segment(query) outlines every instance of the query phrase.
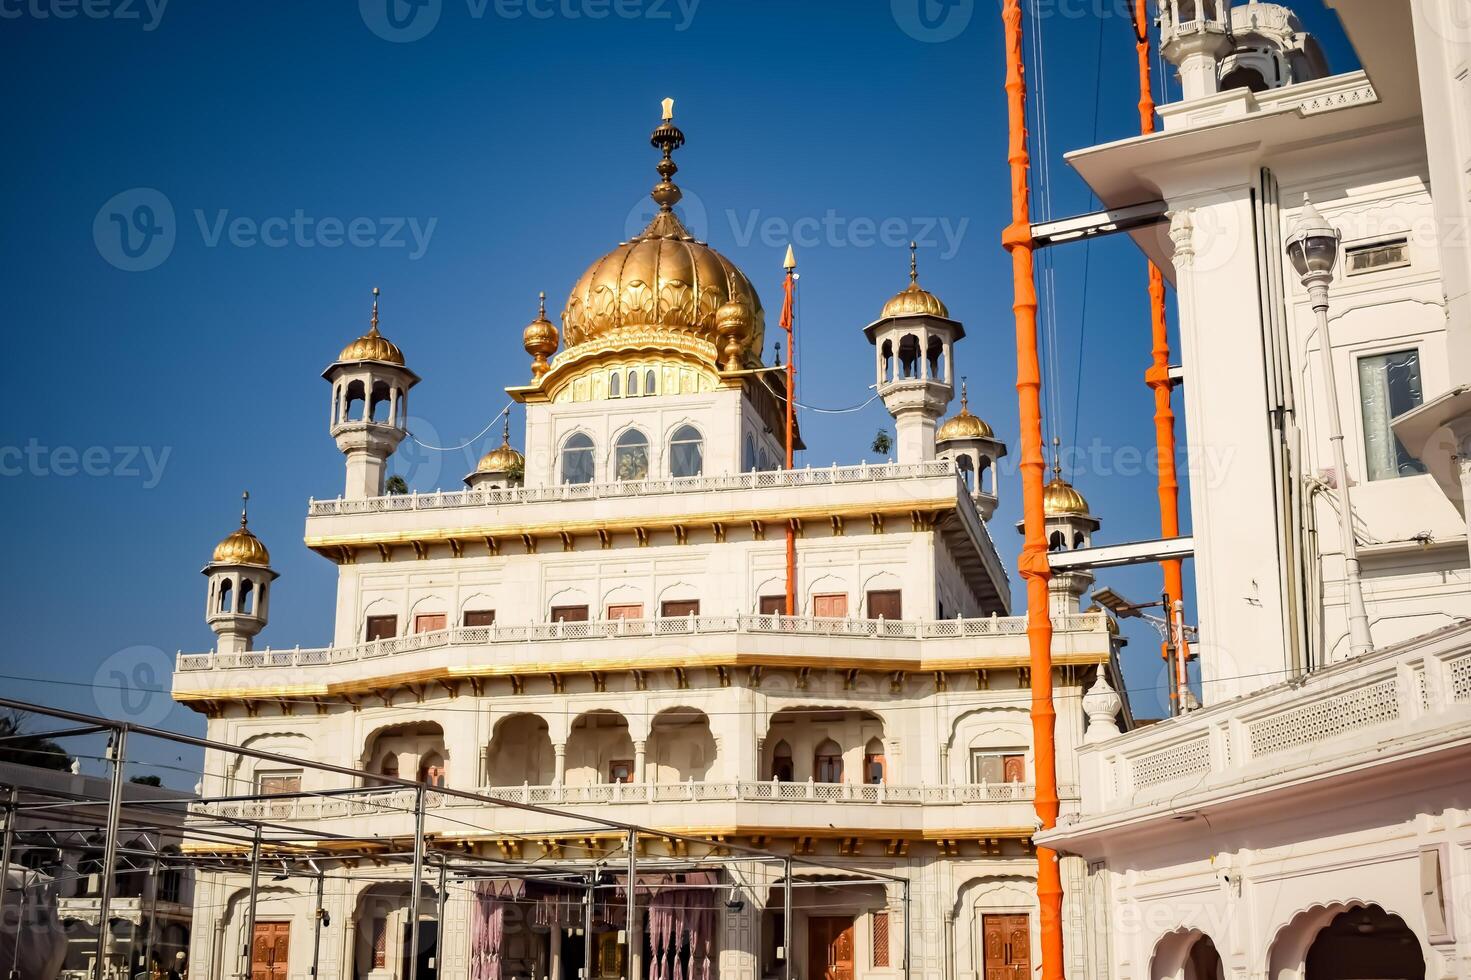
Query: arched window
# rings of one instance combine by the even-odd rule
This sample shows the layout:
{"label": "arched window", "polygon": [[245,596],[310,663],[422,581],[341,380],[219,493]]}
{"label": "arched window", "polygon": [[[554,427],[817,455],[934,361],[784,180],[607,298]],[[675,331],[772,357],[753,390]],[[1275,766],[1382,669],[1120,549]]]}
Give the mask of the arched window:
{"label": "arched window", "polygon": [[657,375],[654,369],[650,369],[645,372],[644,383],[644,395],[653,395],[657,393]]}
{"label": "arched window", "polygon": [[794,782],[794,770],[792,754],[790,745],[783,739],[775,747],[773,751],[772,770],[771,774],[773,779],[784,782]]}
{"label": "arched window", "polygon": [[772,464],[771,459],[765,447],[762,447],[759,452],[758,465],[758,470],[765,471],[772,469]]}
{"label": "arched window", "polygon": [[583,433],[575,433],[564,442],[561,454],[561,479],[564,484],[588,484],[594,480],[594,447],[591,438]]}
{"label": "arched window", "polygon": [[978,465],[975,486],[977,492],[994,493],[994,475],[991,471],[991,460],[985,456],[980,456]]}
{"label": "arched window", "polygon": [[841,783],[843,779],[843,762],[840,747],[831,739],[826,739],[817,746],[814,755],[813,777],[815,782],[824,783]]}
{"label": "arched window", "polygon": [[609,381],[609,398],[617,398],[621,396],[621,373],[615,370],[611,374]]}
{"label": "arched window", "polygon": [[254,594],[253,583],[248,577],[242,580],[240,592],[240,613],[247,615],[254,615],[254,610],[253,606],[254,598]]}
{"label": "arched window", "polygon": [[742,461],[742,468],[744,472],[751,472],[757,470],[757,454],[753,437],[748,432],[744,439]]}
{"label": "arched window", "polygon": [[431,752],[421,760],[418,778],[420,782],[432,786],[441,787],[445,786],[445,770],[443,758],[438,752]]}
{"label": "arched window", "polygon": [[1087,538],[1083,532],[1075,532],[1073,540],[1073,550],[1079,550],[1087,547]]}
{"label": "arched window", "polygon": [[676,429],[672,436],[670,448],[670,470],[673,477],[692,477],[701,475],[703,470],[703,440],[699,432],[692,426],[684,425]]}
{"label": "arched window", "polygon": [[635,370],[629,370],[627,373],[627,381],[626,390],[627,396],[632,397],[639,395],[638,381],[639,383],[639,373]]}
{"label": "arched window", "polygon": [[642,432],[631,428],[618,437],[615,446],[614,471],[616,479],[620,481],[641,481],[649,478],[649,443],[647,438]]}
{"label": "arched window", "polygon": [[1049,552],[1059,552],[1067,550],[1067,541],[1064,532],[1060,531],[1053,531],[1049,537]]}
{"label": "arched window", "polygon": [[956,457],[957,469],[967,490],[973,493],[977,491],[978,487],[976,476],[970,456],[966,454],[961,454]]}
{"label": "arched window", "polygon": [[886,761],[883,743],[876,737],[870,739],[865,748],[864,767],[864,783],[871,785],[880,785],[886,783]]}
{"label": "arched window", "polygon": [[394,753],[388,753],[384,758],[380,766],[380,773],[385,776],[397,778],[399,775],[399,763],[398,756]]}
{"label": "arched window", "polygon": [[223,613],[229,613],[234,611],[233,605],[232,582],[228,579],[224,579],[220,585],[219,611]]}

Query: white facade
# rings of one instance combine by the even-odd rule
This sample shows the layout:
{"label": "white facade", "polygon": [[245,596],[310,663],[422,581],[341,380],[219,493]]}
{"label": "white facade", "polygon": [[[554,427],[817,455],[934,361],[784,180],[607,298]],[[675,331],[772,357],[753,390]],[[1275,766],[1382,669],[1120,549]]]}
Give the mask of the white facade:
{"label": "white facade", "polygon": [[[1169,229],[1134,234],[1177,288],[1189,452],[1203,710],[1089,745],[1080,754],[1083,807],[1041,840],[1089,863],[1089,891],[1108,910],[1094,925],[1112,977],[1463,977],[1471,975],[1466,736],[1471,708],[1471,594],[1462,488],[1446,466],[1433,470],[1430,443],[1462,448],[1458,427],[1456,393],[1471,379],[1462,352],[1471,333],[1465,298],[1469,16],[1461,0],[1331,0],[1364,64],[1363,72],[1301,78],[1261,90],[1196,84],[1181,103],[1161,108],[1162,133],[1078,152],[1071,158],[1107,205],[1162,198],[1171,215]],[[1305,195],[1343,233],[1325,339],[1283,246]],[[1374,653],[1353,659],[1349,649],[1348,588],[1338,518],[1348,482]],[[1347,474],[1333,472],[1322,356],[1328,343],[1345,437]],[[1279,17],[1275,4],[1238,5],[1234,18]],[[1217,53],[1213,79],[1223,82],[1230,57]],[[1413,432],[1394,418],[1423,420]]]}

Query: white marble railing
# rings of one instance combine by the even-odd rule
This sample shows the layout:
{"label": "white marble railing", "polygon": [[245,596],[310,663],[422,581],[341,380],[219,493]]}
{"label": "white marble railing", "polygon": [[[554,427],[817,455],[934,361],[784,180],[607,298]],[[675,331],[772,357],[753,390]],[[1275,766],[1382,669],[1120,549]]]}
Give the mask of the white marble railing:
{"label": "white marble railing", "polygon": [[1357,660],[1336,664],[1292,684],[1284,684],[1084,748],[1082,758],[1086,812],[1091,814],[1166,802],[1182,806],[1192,795],[1234,790],[1254,780],[1270,781],[1323,768],[1326,772],[1383,759],[1388,747],[1416,740],[1423,750],[1439,729],[1460,734],[1471,721],[1471,633],[1462,628],[1459,634],[1431,634]]}
{"label": "white marble railing", "polygon": [[738,474],[606,483],[570,484],[502,489],[477,488],[458,491],[402,494],[359,499],[312,500],[309,504],[309,517],[513,505],[531,503],[624,498],[686,493],[883,482],[949,475],[957,472],[949,460],[933,460],[917,463],[838,466],[787,470],[756,471]]}
{"label": "white marble railing", "polygon": [[[1012,783],[938,785],[871,785],[861,784],[735,780],[668,783],[603,783],[571,786],[528,785],[480,788],[480,794],[515,803],[550,807],[595,805],[723,802],[901,805],[948,805],[1032,802],[1035,790],[1032,784]],[[267,799],[196,804],[191,810],[195,815],[247,819],[324,819],[413,812],[416,791],[406,789],[275,800]],[[425,809],[493,806],[480,801],[429,791],[425,795]],[[1058,795],[1065,800],[1078,798],[1076,786],[1061,786]]]}
{"label": "white marble railing", "polygon": [[[750,614],[731,614],[649,619],[623,619],[451,628],[342,647],[270,649],[240,653],[179,653],[176,664],[178,672],[249,668],[308,667],[375,660],[417,651],[453,647],[514,643],[731,634],[790,635],[912,640],[1026,635],[1027,617],[998,617],[934,620],[900,620],[804,617]],[[1104,613],[1089,613],[1055,617],[1052,624],[1057,632],[1094,632],[1108,629]]]}

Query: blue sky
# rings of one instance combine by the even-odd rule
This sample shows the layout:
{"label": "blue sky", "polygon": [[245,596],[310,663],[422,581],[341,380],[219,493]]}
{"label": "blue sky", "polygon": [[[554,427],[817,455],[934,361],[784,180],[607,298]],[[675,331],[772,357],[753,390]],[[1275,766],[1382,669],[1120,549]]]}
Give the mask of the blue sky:
{"label": "blue sky", "polygon": [[[544,288],[555,311],[583,267],[641,225],[657,154],[646,143],[662,97],[673,95],[688,144],[677,156],[689,223],[748,272],[775,320],[785,239],[796,233],[802,276],[801,401],[818,407],[854,406],[867,398],[872,356],[860,330],[906,281],[908,238],[921,239],[920,276],[968,326],[956,365],[970,380],[972,408],[1017,445],[1009,262],[997,243],[1009,215],[998,0],[807,0],[440,0],[351,2],[223,4],[97,0],[85,10],[62,0],[0,2],[1,72],[11,93],[4,205],[10,228],[0,245],[8,342],[0,499],[7,517],[0,683],[11,696],[203,732],[200,717],[144,690],[165,685],[173,651],[209,649],[200,568],[236,519],[241,488],[252,490],[251,518],[281,573],[263,643],[317,645],[328,640],[335,568],[300,545],[307,498],[339,493],[343,463],[327,432],[328,389],[319,372],[366,324],[371,286],[383,288],[383,327],[423,378],[412,399],[417,434],[431,445],[456,445],[476,435],[507,401],[502,389],[528,377],[519,336]],[[1104,522],[1101,541],[1155,536],[1150,395],[1141,382],[1149,351],[1143,259],[1122,239],[1058,251],[1054,433],[1096,462],[1071,475]],[[1053,212],[1083,212],[1092,202],[1060,158],[1066,149],[1132,135],[1137,125],[1132,33],[1117,0],[1041,0],[1046,79]],[[887,416],[876,402],[854,415],[803,415],[810,464],[861,459]],[[1162,704],[1156,643],[1132,627],[1125,663],[1138,712],[1156,714]],[[400,465],[418,488],[453,487],[494,433],[460,453],[406,453]],[[1311,0],[1298,6],[1338,70],[1355,66],[1334,17]],[[1009,468],[993,533],[1014,565],[1019,485]],[[1106,582],[1141,599],[1159,592],[1157,569],[1110,572]],[[145,202],[156,218],[130,228],[131,256],[107,216]]]}

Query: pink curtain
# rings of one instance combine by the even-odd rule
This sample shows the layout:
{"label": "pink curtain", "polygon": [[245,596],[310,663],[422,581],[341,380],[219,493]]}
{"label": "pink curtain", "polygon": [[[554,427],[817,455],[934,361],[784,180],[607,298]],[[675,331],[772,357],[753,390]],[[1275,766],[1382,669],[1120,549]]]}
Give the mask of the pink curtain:
{"label": "pink curtain", "polygon": [[[657,888],[649,901],[648,926],[652,959],[651,980],[710,980],[715,924],[715,884],[708,876],[692,874],[666,883],[674,887]],[[709,885],[693,888],[689,885]]]}
{"label": "pink curtain", "polygon": [[504,904],[498,899],[496,883],[492,881],[478,881],[475,887],[475,913],[472,921],[470,967],[470,980],[501,980],[501,950],[504,934]]}

